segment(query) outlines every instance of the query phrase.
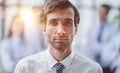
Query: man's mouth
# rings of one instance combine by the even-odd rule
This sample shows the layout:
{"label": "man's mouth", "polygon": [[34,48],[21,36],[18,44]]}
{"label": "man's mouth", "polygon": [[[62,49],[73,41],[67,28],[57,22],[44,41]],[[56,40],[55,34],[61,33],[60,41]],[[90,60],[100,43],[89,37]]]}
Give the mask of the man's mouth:
{"label": "man's mouth", "polygon": [[57,38],[53,40],[56,42],[60,42],[67,41],[69,39],[65,38]]}

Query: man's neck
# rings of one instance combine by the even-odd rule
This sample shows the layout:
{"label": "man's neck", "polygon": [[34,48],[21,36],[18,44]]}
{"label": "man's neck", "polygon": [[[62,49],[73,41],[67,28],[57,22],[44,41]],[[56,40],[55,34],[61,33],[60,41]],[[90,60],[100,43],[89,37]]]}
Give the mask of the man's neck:
{"label": "man's neck", "polygon": [[49,46],[49,51],[50,53],[56,60],[57,61],[59,62],[63,60],[69,55],[70,55],[71,51],[71,48],[67,48],[64,50],[58,50],[54,48],[50,48]]}

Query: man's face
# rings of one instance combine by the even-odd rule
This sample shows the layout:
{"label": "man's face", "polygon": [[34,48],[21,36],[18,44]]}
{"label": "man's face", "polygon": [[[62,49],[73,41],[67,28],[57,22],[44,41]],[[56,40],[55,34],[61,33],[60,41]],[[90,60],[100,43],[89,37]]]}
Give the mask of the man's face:
{"label": "man's face", "polygon": [[68,8],[63,10],[61,9],[56,9],[52,12],[47,15],[47,19],[46,26],[45,31],[44,29],[46,36],[47,34],[48,41],[52,47],[58,50],[65,50],[66,48],[70,48],[71,42],[72,44],[73,38],[74,36],[77,31],[77,30],[74,23],[74,12],[72,8]]}
{"label": "man's face", "polygon": [[99,18],[101,22],[102,22],[106,21],[108,13],[107,15],[107,9],[104,7],[100,7],[99,10]]}

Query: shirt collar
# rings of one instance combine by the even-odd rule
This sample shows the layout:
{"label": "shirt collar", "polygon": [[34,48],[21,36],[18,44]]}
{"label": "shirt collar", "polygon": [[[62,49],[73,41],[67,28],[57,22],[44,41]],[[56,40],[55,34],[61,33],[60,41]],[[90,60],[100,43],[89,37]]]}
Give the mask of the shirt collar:
{"label": "shirt collar", "polygon": [[60,62],[61,63],[66,67],[64,68],[68,68],[70,65],[73,59],[73,52],[71,52],[70,55]]}
{"label": "shirt collar", "polygon": [[[50,70],[56,63],[58,63],[52,56],[49,51],[49,49],[47,49],[46,54],[47,62]],[[61,63],[66,67],[64,68],[68,68],[70,65],[73,59],[73,52],[71,52],[70,55],[60,62]]]}

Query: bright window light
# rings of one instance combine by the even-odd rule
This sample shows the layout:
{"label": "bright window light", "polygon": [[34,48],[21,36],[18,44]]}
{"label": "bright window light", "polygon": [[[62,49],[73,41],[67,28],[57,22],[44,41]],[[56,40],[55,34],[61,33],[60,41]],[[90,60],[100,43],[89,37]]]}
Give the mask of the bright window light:
{"label": "bright window light", "polygon": [[20,10],[20,14],[25,23],[25,24],[29,24],[34,23],[34,17],[32,9],[28,8],[23,8]]}

